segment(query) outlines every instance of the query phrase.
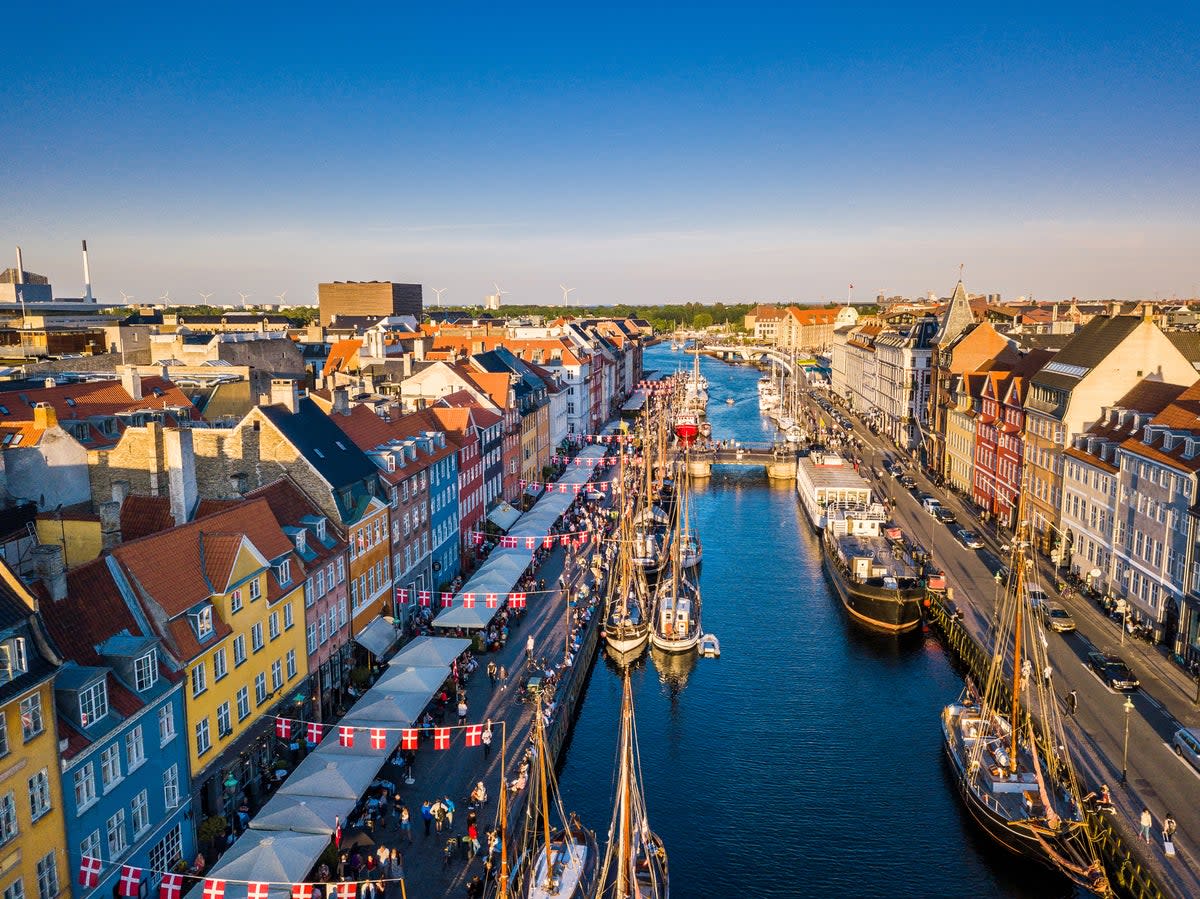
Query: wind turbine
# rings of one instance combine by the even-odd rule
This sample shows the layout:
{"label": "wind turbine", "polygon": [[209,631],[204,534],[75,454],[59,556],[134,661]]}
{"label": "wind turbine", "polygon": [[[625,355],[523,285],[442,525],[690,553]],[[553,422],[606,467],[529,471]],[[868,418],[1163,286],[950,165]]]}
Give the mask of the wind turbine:
{"label": "wind turbine", "polygon": [[287,291],[285,290],[279,294],[274,296],[278,301],[281,306],[284,304],[284,298],[286,297]]}
{"label": "wind turbine", "polygon": [[505,290],[501,289],[497,282],[493,282],[498,302],[502,302],[502,297],[510,293]]}
{"label": "wind turbine", "polygon": [[560,283],[560,289],[563,294],[563,301],[562,305],[565,307],[569,307],[569,294],[575,290],[575,288],[568,288],[564,285]]}
{"label": "wind turbine", "polygon": [[209,304],[209,300],[214,294],[211,292],[207,293],[203,292],[199,292],[204,304],[207,305]]}
{"label": "wind turbine", "polygon": [[158,299],[166,304],[170,304],[170,297],[169,290],[164,292]]}
{"label": "wind turbine", "polygon": [[246,300],[251,295],[250,293],[238,292],[242,302],[243,308],[246,304]]}
{"label": "wind turbine", "polygon": [[122,298],[123,304],[128,305],[130,300],[134,299],[134,296],[127,294],[123,291],[119,291]]}
{"label": "wind turbine", "polygon": [[447,288],[430,288],[437,296],[437,304],[439,308],[442,306],[442,297],[443,293],[447,291]]}

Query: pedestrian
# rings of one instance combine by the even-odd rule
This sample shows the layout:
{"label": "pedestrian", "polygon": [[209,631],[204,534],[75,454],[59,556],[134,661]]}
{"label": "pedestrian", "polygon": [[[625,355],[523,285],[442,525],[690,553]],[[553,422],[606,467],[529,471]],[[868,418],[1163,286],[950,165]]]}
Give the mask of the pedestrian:
{"label": "pedestrian", "polygon": [[468,706],[464,697],[458,703],[457,708],[458,723],[461,727],[466,724],[468,713]]}
{"label": "pedestrian", "polygon": [[487,673],[490,683],[493,688],[496,686],[498,669],[494,660],[489,660],[487,667]]}
{"label": "pedestrian", "polygon": [[473,859],[480,850],[481,847],[479,842],[477,824],[474,822],[470,822],[467,828],[467,834],[470,840],[470,850],[469,857]]}
{"label": "pedestrian", "polygon": [[1078,706],[1078,698],[1075,690],[1070,690],[1065,698],[1066,700],[1067,711],[1071,716],[1075,716]]}
{"label": "pedestrian", "polygon": [[398,801],[396,805],[400,808],[399,817],[399,827],[401,839],[410,845],[413,841],[410,814],[406,806],[400,806]]}
{"label": "pedestrian", "polygon": [[398,827],[401,816],[401,798],[399,793],[395,793],[391,807],[391,811],[392,821],[391,826],[394,828]]}
{"label": "pedestrian", "polygon": [[1172,843],[1174,834],[1177,829],[1177,824],[1172,814],[1168,811],[1164,817],[1162,830],[1163,832],[1163,839],[1165,843]]}
{"label": "pedestrian", "polygon": [[1047,690],[1051,686],[1052,668],[1048,663],[1044,668],[1042,673],[1044,685]]}
{"label": "pedestrian", "polygon": [[443,806],[445,810],[445,816],[449,827],[453,828],[453,817],[455,810],[455,805],[449,797],[450,796],[445,796],[442,801]]}
{"label": "pedestrian", "polygon": [[480,737],[485,761],[489,758],[493,736],[491,720],[489,717]]}
{"label": "pedestrian", "polygon": [[465,886],[466,894],[469,899],[481,899],[484,895],[485,886],[479,875],[475,875]]}
{"label": "pedestrian", "polygon": [[446,822],[447,816],[447,808],[442,800],[438,800],[432,805],[432,810],[436,829],[438,833],[441,833]]}
{"label": "pedestrian", "polygon": [[424,834],[427,838],[430,834],[433,819],[432,805],[429,800],[425,800],[422,805],[421,812],[424,824]]}
{"label": "pedestrian", "polygon": [[500,687],[502,692],[506,688],[508,673],[506,667],[502,665],[499,670]]}
{"label": "pedestrian", "polygon": [[531,633],[527,638],[526,645],[526,659],[527,663],[532,663],[533,659],[534,645],[534,639]]}
{"label": "pedestrian", "polygon": [[1150,833],[1153,822],[1153,818],[1148,808],[1143,807],[1140,818],[1140,825],[1139,836],[1149,845],[1150,839]]}

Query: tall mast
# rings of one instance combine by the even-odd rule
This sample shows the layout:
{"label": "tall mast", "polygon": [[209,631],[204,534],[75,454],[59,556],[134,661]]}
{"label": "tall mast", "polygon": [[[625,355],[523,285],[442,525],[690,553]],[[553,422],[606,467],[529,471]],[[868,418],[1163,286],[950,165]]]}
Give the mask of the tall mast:
{"label": "tall mast", "polygon": [[1022,660],[1022,649],[1021,642],[1023,625],[1022,614],[1023,555],[1019,549],[1014,555],[1017,567],[1015,586],[1016,590],[1015,601],[1016,610],[1014,628],[1014,651],[1012,687],[1011,715],[1010,719],[1012,736],[1009,766],[1010,773],[1016,774],[1017,760]]}
{"label": "tall mast", "polygon": [[498,823],[500,835],[500,859],[499,878],[497,888],[497,899],[508,899],[508,866],[506,840],[507,826],[507,785],[505,764],[506,760],[506,722],[501,720],[502,736],[500,763],[500,783],[498,809]]}
{"label": "tall mast", "polygon": [[624,675],[621,730],[620,833],[620,851],[618,860],[617,899],[627,899],[631,894],[630,874],[633,867],[632,853],[631,790],[631,782],[632,766],[630,757],[631,741],[630,708],[631,708],[629,671],[626,667]]}
{"label": "tall mast", "polygon": [[549,775],[545,757],[546,751],[544,737],[541,703],[542,694],[539,689],[535,711],[536,719],[535,723],[536,743],[540,789],[540,797],[543,822],[543,833],[545,852],[545,858],[546,890],[550,889],[553,877],[552,856],[550,833],[548,795],[547,783]]}

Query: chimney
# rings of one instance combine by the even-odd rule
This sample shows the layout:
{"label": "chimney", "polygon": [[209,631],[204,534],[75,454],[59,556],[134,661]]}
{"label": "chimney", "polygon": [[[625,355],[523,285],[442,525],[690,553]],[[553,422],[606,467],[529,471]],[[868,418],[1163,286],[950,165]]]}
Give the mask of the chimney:
{"label": "chimney", "polygon": [[198,501],[198,490],[196,474],[196,462],[193,441],[193,431],[189,429],[170,428],[164,431],[169,499],[171,513],[176,525],[181,525],[189,521]]}
{"label": "chimney", "polygon": [[52,389],[58,386],[57,382],[53,376],[49,376],[43,379],[43,387],[47,389]]}
{"label": "chimney", "polygon": [[423,336],[413,340],[413,354],[415,361],[424,361],[427,350],[426,341],[428,338]]}
{"label": "chimney", "polygon": [[320,343],[324,342],[324,328],[318,323],[309,323],[306,329],[306,342],[311,343]]}
{"label": "chimney", "polygon": [[22,251],[19,245],[16,248],[16,283],[19,285],[24,283],[23,258]]}
{"label": "chimney", "polygon": [[122,387],[130,396],[134,401],[143,399],[142,379],[135,365],[127,365],[120,368],[120,379]]}
{"label": "chimney", "polygon": [[50,403],[44,402],[37,402],[33,408],[33,417],[34,425],[41,430],[46,430],[57,426],[57,415],[55,409]]}
{"label": "chimney", "polygon": [[290,413],[298,412],[299,394],[297,382],[293,380],[276,378],[270,381],[270,404],[274,405],[278,404],[286,407]]}
{"label": "chimney", "polygon": [[347,388],[343,387],[335,387],[332,391],[332,410],[333,414],[350,415],[350,410],[348,392]]}
{"label": "chimney", "polygon": [[406,379],[412,375],[413,367],[413,355],[410,353],[405,353],[402,358],[402,377]]}
{"label": "chimney", "polygon": [[39,544],[31,550],[36,572],[42,581],[52,601],[58,602],[66,598],[67,588],[63,548],[60,544]]}
{"label": "chimney", "polygon": [[122,541],[121,531],[120,516],[122,503],[115,501],[99,503],[100,526],[102,549],[109,552]]}
{"label": "chimney", "polygon": [[129,494],[130,490],[130,484],[128,480],[119,479],[113,481],[111,487],[112,497],[112,501],[122,505]]}
{"label": "chimney", "polygon": [[90,303],[94,302],[92,291],[87,246],[86,240],[82,240],[82,251],[85,295],[84,301]]}

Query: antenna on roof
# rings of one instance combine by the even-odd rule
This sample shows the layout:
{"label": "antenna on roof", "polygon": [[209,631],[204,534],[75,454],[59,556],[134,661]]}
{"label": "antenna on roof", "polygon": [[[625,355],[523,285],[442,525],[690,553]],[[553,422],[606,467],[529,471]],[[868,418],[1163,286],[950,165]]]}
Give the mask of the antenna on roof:
{"label": "antenna on roof", "polygon": [[559,285],[563,295],[563,307],[569,307],[569,294],[574,292],[575,288],[567,288],[564,284]]}
{"label": "antenna on roof", "polygon": [[432,291],[437,294],[437,304],[440,309],[442,302],[442,297],[443,293],[447,291],[447,288],[431,288]]}

